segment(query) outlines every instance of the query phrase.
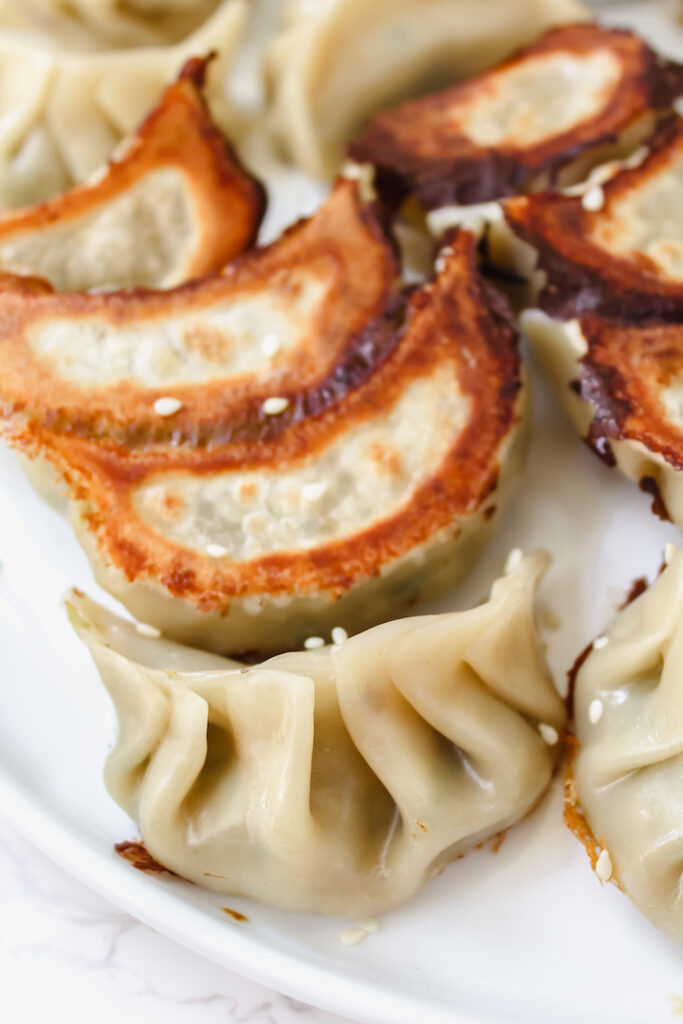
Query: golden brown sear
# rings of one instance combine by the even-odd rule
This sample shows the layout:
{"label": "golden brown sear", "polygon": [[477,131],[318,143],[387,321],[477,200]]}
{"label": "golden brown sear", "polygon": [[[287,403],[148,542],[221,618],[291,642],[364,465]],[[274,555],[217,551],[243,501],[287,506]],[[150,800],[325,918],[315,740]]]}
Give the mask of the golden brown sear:
{"label": "golden brown sear", "polygon": [[683,119],[671,116],[660,127],[638,166],[624,167],[605,183],[593,186],[582,195],[564,195],[549,192],[508,200],[504,205],[506,219],[515,234],[538,252],[538,266],[545,276],[545,284],[538,303],[551,314],[562,317],[593,310],[608,314],[679,319],[683,311]]}
{"label": "golden brown sear", "polygon": [[59,290],[86,291],[139,286],[170,287],[221,268],[254,242],[265,208],[264,188],[243,168],[229,144],[214,125],[202,93],[209,59],[190,59],[176,81],[167,88],[158,103],[136,133],[100,172],[88,181],[55,198],[0,216],[0,267],[6,271],[43,277]]}
{"label": "golden brown sear", "polygon": [[0,392],[4,433],[13,445],[43,460],[64,480],[73,506],[74,522],[100,581],[139,617],[181,640],[224,651],[282,649],[338,625],[354,631],[449,585],[478,550],[472,534],[487,532],[515,472],[522,398],[517,338],[506,305],[476,271],[476,240],[465,232],[455,235],[442,254],[439,277],[418,290],[401,287],[394,248],[378,209],[361,201],[358,183],[342,179],[317,215],[289,230],[272,246],[246,254],[220,274],[166,293],[140,291],[100,295],[56,294],[39,282],[8,279],[0,290]]}
{"label": "golden brown sear", "polygon": [[587,23],[551,29],[532,46],[488,73],[376,116],[348,150],[355,161],[375,165],[380,194],[398,203],[410,196],[428,210],[455,204],[473,204],[578,181],[598,162],[630,151],[652,132],[658,114],[671,108],[672,101],[683,92],[683,66],[663,59],[635,34]]}

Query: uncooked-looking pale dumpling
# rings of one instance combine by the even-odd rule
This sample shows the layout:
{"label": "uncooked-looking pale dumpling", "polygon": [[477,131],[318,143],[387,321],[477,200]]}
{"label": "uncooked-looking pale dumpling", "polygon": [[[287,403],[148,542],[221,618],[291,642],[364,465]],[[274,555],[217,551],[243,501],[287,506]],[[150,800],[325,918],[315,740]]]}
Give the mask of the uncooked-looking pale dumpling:
{"label": "uncooked-looking pale dumpling", "polygon": [[566,713],[553,685],[534,626],[534,590],[550,559],[541,552],[523,560],[515,570],[495,584],[489,601],[470,611],[393,621],[331,648],[281,655],[253,668],[147,636],[78,593],[70,597],[71,620],[91,652],[120,718],[118,741],[107,762],[105,779],[112,796],[138,823],[146,848],[160,863],[188,879],[218,891],[248,896],[290,910],[363,917],[405,901],[450,861],[515,823],[531,810],[550,784]]}
{"label": "uncooked-looking pale dumpling", "polygon": [[22,210],[0,214],[0,272],[43,277],[57,290],[82,291],[143,287],[169,288],[219,269],[253,243],[265,206],[263,189],[237,162],[227,143],[212,123],[202,96],[207,60],[189,60],[177,81],[171,84],[134,136],[95,177],[63,194]]}
{"label": "uncooked-looking pale dumpling", "polygon": [[603,879],[611,874],[653,924],[683,943],[683,553],[678,553],[651,588],[621,612],[601,643],[595,645],[577,674],[575,693],[576,734],[580,745],[574,763],[574,780],[569,792],[570,805],[578,805],[600,847],[605,851],[597,870]]}
{"label": "uncooked-looking pale dumpling", "polygon": [[134,131],[158,100],[165,86],[177,75],[187,58],[218,52],[208,71],[206,91],[212,114],[218,125],[229,133],[234,121],[224,92],[227,71],[243,25],[246,8],[244,0],[227,0],[208,22],[178,45],[98,53],[65,53],[10,32],[0,33],[0,206],[27,206],[86,179],[106,162],[123,138]]}
{"label": "uncooked-looking pale dumpling", "polygon": [[153,45],[177,42],[196,29],[216,10],[222,0],[0,0],[0,28],[11,28],[42,35],[63,45],[85,49]]}
{"label": "uncooked-looking pale dumpling", "polygon": [[271,45],[267,67],[272,95],[270,127],[292,160],[317,178],[331,175],[339,165],[345,143],[373,112],[431,88],[465,78],[497,62],[550,26],[587,17],[586,7],[574,0],[426,0],[342,0],[316,4],[296,1],[289,6],[287,25]]}

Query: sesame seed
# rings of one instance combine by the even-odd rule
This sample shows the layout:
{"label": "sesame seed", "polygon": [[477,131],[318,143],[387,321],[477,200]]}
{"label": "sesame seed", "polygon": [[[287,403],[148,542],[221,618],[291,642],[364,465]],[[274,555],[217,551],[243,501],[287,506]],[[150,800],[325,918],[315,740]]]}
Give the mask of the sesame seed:
{"label": "sesame seed", "polygon": [[261,350],[263,355],[267,358],[271,358],[277,354],[281,347],[281,342],[277,335],[271,332],[265,335],[261,342]]}
{"label": "sesame seed", "polygon": [[379,924],[375,918],[369,918],[358,922],[359,928],[361,928],[367,932],[372,934],[376,933],[379,929]]}
{"label": "sesame seed", "polygon": [[228,554],[228,549],[221,545],[215,543],[211,543],[206,546],[205,550],[207,555],[212,558],[221,558]]}
{"label": "sesame seed", "polygon": [[331,634],[332,640],[334,645],[340,645],[344,643],[348,638],[348,634],[346,630],[342,627],[338,626],[333,628]]}
{"label": "sesame seed", "polygon": [[603,849],[598,857],[596,865],[596,873],[600,881],[604,883],[611,879],[613,872],[613,865],[608,849]]}
{"label": "sesame seed", "polygon": [[683,96],[679,96],[673,101],[672,106],[674,110],[679,116],[683,116]]}
{"label": "sesame seed", "polygon": [[265,415],[277,415],[283,412],[289,405],[289,401],[286,397],[272,396],[265,400],[262,405],[262,410]]}
{"label": "sesame seed", "polygon": [[564,323],[564,330],[565,336],[577,356],[582,357],[586,355],[588,350],[588,344],[582,330],[580,321],[577,318]]}
{"label": "sesame seed", "polygon": [[136,631],[142,636],[152,638],[157,638],[161,637],[161,630],[151,624],[143,623],[136,623]]}
{"label": "sesame seed", "polygon": [[156,414],[163,417],[171,416],[178,412],[182,407],[182,402],[177,398],[169,396],[159,397],[154,403],[153,408]]}
{"label": "sesame seed", "polygon": [[671,542],[667,542],[664,549],[664,554],[663,558],[665,565],[669,565],[672,561],[675,556],[676,552],[675,545]]}
{"label": "sesame seed", "polygon": [[538,727],[540,735],[547,745],[554,746],[559,742],[559,732],[552,726],[541,722]]}
{"label": "sesame seed", "polygon": [[304,641],[304,648],[308,650],[317,649],[321,648],[325,646],[325,642],[323,638],[316,636],[311,636]]}
{"label": "sesame seed", "polygon": [[603,188],[599,185],[590,189],[586,192],[581,201],[584,209],[590,212],[597,212],[603,208],[605,201],[605,194]]}
{"label": "sesame seed", "polygon": [[596,638],[593,644],[593,650],[599,650],[604,649],[609,643],[608,637],[603,635]]}
{"label": "sesame seed", "polygon": [[506,575],[511,573],[519,567],[523,557],[523,551],[519,548],[514,548],[509,553],[504,568],[504,574]]}
{"label": "sesame seed", "polygon": [[304,501],[311,502],[315,502],[321,499],[328,489],[328,484],[322,481],[320,482],[314,482],[306,484],[303,486],[301,494]]}
{"label": "sesame seed", "polygon": [[591,724],[597,724],[603,716],[604,708],[603,702],[599,699],[595,699],[589,704],[588,715]]}
{"label": "sesame seed", "polygon": [[243,609],[246,614],[252,616],[257,615],[261,612],[262,603],[259,597],[252,595],[244,598],[242,604]]}
{"label": "sesame seed", "polygon": [[362,941],[367,937],[368,933],[365,928],[353,928],[342,932],[339,937],[341,943],[345,946],[352,946],[356,945]]}

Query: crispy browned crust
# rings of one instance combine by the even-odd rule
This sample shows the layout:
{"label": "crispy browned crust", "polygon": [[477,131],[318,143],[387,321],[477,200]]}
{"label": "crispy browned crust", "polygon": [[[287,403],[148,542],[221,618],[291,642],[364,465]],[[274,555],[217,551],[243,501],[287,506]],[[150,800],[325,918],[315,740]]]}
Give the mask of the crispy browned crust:
{"label": "crispy browned crust", "polygon": [[209,58],[193,58],[186,62],[177,80],[166,88],[157,105],[142,124],[120,157],[113,157],[105,171],[93,180],[31,207],[5,214],[0,219],[0,245],[20,233],[38,231],[47,226],[81,217],[113,200],[157,168],[171,167],[182,173],[195,208],[201,236],[187,277],[197,277],[219,269],[254,242],[265,210],[265,193],[263,187],[241,164],[232,148],[214,125],[203,95],[203,86]]}
{"label": "crispy browned crust", "polygon": [[683,164],[683,118],[671,117],[662,123],[652,139],[650,154],[639,167],[620,171],[602,187],[606,202],[599,211],[588,211],[583,207],[581,197],[545,192],[505,202],[506,218],[517,234],[538,251],[538,265],[547,275],[547,283],[540,296],[539,305],[552,315],[564,318],[594,310],[606,314],[641,316],[680,319],[683,314],[683,284],[665,276],[645,253],[633,253],[618,258],[593,241],[594,230],[616,205],[622,203],[668,167]]}
{"label": "crispy browned crust", "polygon": [[[640,442],[650,451],[658,453],[675,469],[683,469],[683,432],[666,413],[660,399],[660,392],[679,376],[683,359],[683,325],[654,320],[635,322],[629,318],[604,318],[592,314],[578,318],[589,350],[580,361],[580,379],[573,384],[573,390],[593,407],[594,413],[587,440],[599,455],[613,464],[610,445],[612,441],[627,440]],[[655,498],[656,511],[668,517],[659,492],[653,489],[651,479],[646,476],[640,485]]]}
{"label": "crispy browned crust", "polygon": [[114,845],[114,849],[117,854],[137,869],[145,873],[155,875],[165,875],[177,877],[174,871],[165,867],[153,858],[143,843],[138,841],[122,841]]}
{"label": "crispy browned crust", "polygon": [[[312,219],[299,222],[269,247],[253,250],[232,262],[221,273],[166,291],[139,289],[102,294],[56,293],[43,281],[0,274],[0,412],[12,437],[27,437],[33,429],[48,428],[56,434],[114,440],[131,449],[157,443],[201,448],[233,442],[257,448],[293,423],[322,410],[368,375],[386,344],[386,318],[396,290],[398,269],[393,246],[377,209],[362,203],[356,184],[342,180],[328,201]],[[273,290],[287,297],[297,288],[292,275],[298,269],[333,275],[333,284],[318,311],[312,333],[294,351],[278,360],[277,372],[213,378],[200,384],[148,387],[129,380],[87,389],[59,377],[32,350],[28,340],[31,330],[58,317],[75,323],[96,316],[121,329],[204,310],[220,303]],[[182,401],[181,412],[167,420],[154,413],[154,400],[168,395]],[[273,418],[262,413],[263,400],[275,394],[291,399],[288,411]],[[223,343],[208,330],[195,340],[198,347]]]}
{"label": "crispy browned crust", "polygon": [[[581,843],[584,847],[589,858],[593,871],[597,876],[597,863],[601,850],[606,848],[605,840],[597,840],[580,806],[574,775],[574,764],[580,750],[580,745],[574,737],[567,737],[568,752],[564,784],[564,800],[563,819],[566,826]],[[623,892],[625,890],[613,867],[613,872],[608,882]]]}
{"label": "crispy browned crust", "polygon": [[[13,441],[33,454],[44,454],[66,478],[72,497],[88,502],[88,524],[101,557],[131,581],[157,581],[173,596],[185,598],[202,611],[223,610],[233,596],[255,594],[344,594],[356,581],[379,574],[381,568],[445,530],[458,531],[457,518],[478,511],[497,485],[501,445],[517,423],[521,371],[516,336],[506,304],[477,273],[475,240],[465,232],[452,238],[452,249],[437,280],[409,296],[397,297],[383,285],[365,310],[366,325],[359,330],[354,321],[356,312],[342,304],[333,314],[341,322],[343,345],[332,358],[317,357],[318,372],[299,372],[304,383],[297,387],[292,376],[286,392],[293,412],[274,425],[257,414],[257,404],[274,390],[264,381],[257,396],[216,395],[206,386],[183,393],[213,440],[210,446],[159,445],[157,436],[137,436],[135,448],[14,424]],[[412,382],[432,374],[441,366],[453,366],[460,388],[471,404],[468,422],[455,438],[439,469],[398,512],[351,536],[309,550],[270,554],[245,563],[211,562],[197,551],[163,539],[138,520],[132,500],[134,488],[152,474],[181,471],[208,476],[230,468],[276,467],[280,473],[329,445],[356,424],[376,418],[395,403]],[[385,248],[370,210],[361,211],[367,237],[364,252]],[[344,202],[357,201],[357,188],[346,181],[337,188]],[[368,269],[340,262],[340,288],[354,272]],[[262,258],[268,273],[277,254],[270,250]],[[288,237],[295,241],[307,229],[299,227]],[[121,317],[126,300],[119,297],[116,315]],[[211,411],[218,426],[210,429]],[[376,309],[380,296],[384,309]]]}
{"label": "crispy browned crust", "polygon": [[[549,30],[538,41],[492,71],[453,87],[378,115],[348,149],[353,160],[375,164],[381,194],[397,202],[412,195],[426,210],[452,204],[470,204],[528,192],[541,173],[551,185],[563,168],[588,149],[614,143],[622,132],[648,112],[669,108],[673,99],[683,91],[683,66],[661,58],[638,37],[627,31],[608,29],[587,22]],[[458,111],[478,95],[486,94],[497,73],[552,52],[588,53],[598,49],[609,49],[620,62],[621,77],[599,111],[568,131],[548,137],[545,141],[529,146],[502,145],[487,149],[457,130],[454,121]]]}

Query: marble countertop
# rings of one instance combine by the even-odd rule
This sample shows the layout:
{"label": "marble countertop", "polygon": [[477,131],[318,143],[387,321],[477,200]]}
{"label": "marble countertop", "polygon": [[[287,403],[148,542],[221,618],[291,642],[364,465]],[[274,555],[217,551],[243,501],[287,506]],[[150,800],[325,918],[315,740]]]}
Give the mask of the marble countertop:
{"label": "marble countertop", "polygon": [[225,1024],[351,1024],[343,1019],[307,1006],[273,992],[214,965],[162,936],[96,895],[52,863],[0,818],[0,973],[3,1019],[19,1024],[67,1018],[74,1024],[96,1020],[101,1024]]}

